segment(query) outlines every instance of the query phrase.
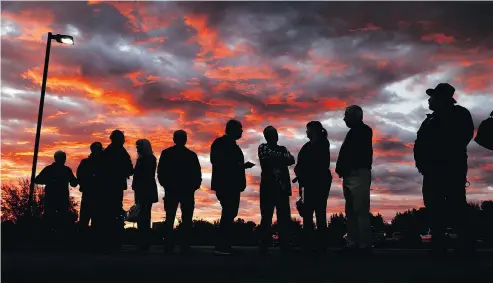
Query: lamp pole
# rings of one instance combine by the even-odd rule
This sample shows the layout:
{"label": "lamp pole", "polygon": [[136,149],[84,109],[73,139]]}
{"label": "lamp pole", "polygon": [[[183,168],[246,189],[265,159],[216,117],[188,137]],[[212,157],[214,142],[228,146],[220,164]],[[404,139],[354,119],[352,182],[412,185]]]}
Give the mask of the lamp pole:
{"label": "lamp pole", "polygon": [[46,47],[44,67],[42,80],[40,101],[38,115],[35,142],[33,157],[32,171],[31,176],[29,195],[29,199],[28,204],[30,209],[32,208],[33,200],[34,188],[35,184],[34,181],[36,173],[36,169],[39,147],[40,135],[42,120],[44,105],[47,78],[50,54],[52,35],[49,31],[48,35]]}
{"label": "lamp pole", "polygon": [[42,80],[40,101],[38,115],[35,142],[33,157],[32,172],[30,182],[30,186],[28,203],[29,209],[31,212],[33,201],[34,190],[35,182],[34,184],[39,147],[41,126],[42,122],[45,95],[47,78],[48,72],[49,60],[50,56],[51,42],[54,38],[58,43],[74,44],[73,37],[68,35],[64,35],[58,34],[54,35],[50,32],[48,32],[47,42],[46,47],[44,67]]}

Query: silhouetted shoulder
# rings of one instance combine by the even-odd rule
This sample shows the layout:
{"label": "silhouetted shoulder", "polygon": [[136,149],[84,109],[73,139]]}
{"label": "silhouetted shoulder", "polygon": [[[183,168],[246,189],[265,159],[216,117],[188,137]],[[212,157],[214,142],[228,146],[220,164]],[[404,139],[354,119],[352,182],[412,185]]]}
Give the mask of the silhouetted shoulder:
{"label": "silhouetted shoulder", "polygon": [[455,105],[455,110],[456,114],[464,116],[471,116],[470,111],[466,108],[460,105]]}

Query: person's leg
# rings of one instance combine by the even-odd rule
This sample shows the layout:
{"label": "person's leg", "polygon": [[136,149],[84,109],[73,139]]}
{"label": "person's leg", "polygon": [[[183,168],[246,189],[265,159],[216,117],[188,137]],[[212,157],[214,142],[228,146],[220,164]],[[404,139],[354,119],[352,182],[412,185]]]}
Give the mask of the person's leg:
{"label": "person's leg", "polygon": [[445,220],[444,216],[445,202],[445,198],[442,192],[442,184],[439,183],[440,178],[436,175],[425,175],[423,178],[423,198],[426,210],[428,215],[430,228],[431,228],[431,247],[433,252],[444,252],[446,248],[445,241]]}
{"label": "person's leg", "polygon": [[276,205],[277,223],[278,221],[279,234],[281,249],[291,249],[291,220],[290,199],[290,195],[284,195],[280,194],[277,198]]}
{"label": "person's leg", "polygon": [[328,188],[321,188],[318,199],[316,203],[315,212],[317,227],[317,246],[321,251],[325,251],[327,247],[328,238],[327,237],[327,218],[326,214],[328,195]]}
{"label": "person's leg", "polygon": [[448,180],[447,185],[449,189],[447,192],[447,215],[450,215],[451,227],[457,236],[456,250],[462,252],[474,251],[475,241],[475,234],[474,227],[469,226],[469,211],[467,203],[465,186],[467,180],[465,172],[458,172],[453,174]]}
{"label": "person's leg", "polygon": [[174,248],[174,231],[173,231],[176,214],[178,206],[178,198],[172,194],[167,192],[164,199],[164,207],[166,215],[166,219],[164,227],[164,235],[165,241],[164,239],[165,252],[171,252]]}
{"label": "person's leg", "polygon": [[263,188],[260,192],[260,210],[261,216],[260,231],[261,235],[260,244],[260,248],[262,252],[265,252],[272,241],[272,220],[274,209],[274,203],[272,193],[269,189],[272,188]]}
{"label": "person's leg", "polygon": [[151,214],[152,204],[146,204],[148,203],[144,204],[140,204],[140,207],[139,218],[137,222],[137,226],[139,235],[139,241],[138,248],[141,250],[148,250],[149,246],[150,228],[151,230],[150,224],[151,226]]}
{"label": "person's leg", "polygon": [[218,199],[222,207],[222,212],[218,232],[219,234],[218,241],[216,244],[216,249],[221,250],[226,250],[230,249],[231,245],[231,230],[234,223],[234,220],[238,213],[240,198],[240,192],[222,192],[217,194]]}
{"label": "person's leg", "polygon": [[88,198],[87,193],[83,193],[82,195],[80,209],[79,225],[80,229],[84,231],[88,229],[90,218],[90,202]]}
{"label": "person's leg", "polygon": [[314,196],[312,191],[308,191],[305,187],[304,198],[304,204],[303,209],[304,207],[303,218],[303,248],[305,251],[309,251],[313,249],[314,243],[314,228],[313,217],[315,210],[315,206],[316,196]]}
{"label": "person's leg", "polygon": [[190,245],[190,240],[193,221],[194,206],[195,204],[194,195],[195,191],[190,191],[183,195],[180,200],[181,205],[182,219],[181,229],[180,233],[181,237],[181,248],[182,252],[188,252]]}
{"label": "person's leg", "polygon": [[357,220],[357,224],[359,243],[359,248],[363,248],[363,249],[372,247],[372,237],[370,217],[370,197],[371,175],[371,170],[357,170],[355,174],[353,182],[350,184],[349,188],[353,197],[353,207]]}
{"label": "person's leg", "polygon": [[358,224],[355,210],[354,209],[354,198],[351,192],[350,188],[354,182],[354,177],[350,176],[346,176],[343,180],[343,192],[345,200],[346,225],[347,235],[347,248],[357,248],[360,241],[358,235]]}

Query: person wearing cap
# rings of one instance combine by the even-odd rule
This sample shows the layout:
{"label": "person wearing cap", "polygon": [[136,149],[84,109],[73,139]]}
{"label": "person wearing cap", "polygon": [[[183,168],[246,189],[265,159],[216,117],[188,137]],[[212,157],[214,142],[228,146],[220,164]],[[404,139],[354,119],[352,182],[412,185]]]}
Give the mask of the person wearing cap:
{"label": "person wearing cap", "polygon": [[290,207],[291,185],[288,166],[295,164],[295,160],[293,156],[286,147],[278,145],[279,136],[277,130],[272,126],[267,126],[263,132],[266,142],[261,144],[258,149],[258,155],[262,171],[261,172],[260,190],[261,234],[260,252],[265,255],[272,240],[272,219],[275,207],[276,210],[279,230],[279,237],[281,244],[281,252],[290,252],[291,250],[289,233],[291,217]]}
{"label": "person wearing cap", "polygon": [[78,181],[71,168],[65,165],[66,159],[66,154],[62,151],[57,151],[54,155],[54,162],[44,168],[34,180],[35,184],[45,185],[44,206],[44,212],[43,219],[45,223],[45,228],[49,231],[54,230],[58,232],[63,232],[64,228],[68,225],[69,206],[70,202],[69,186],[74,187],[78,186]]}
{"label": "person wearing cap", "polygon": [[471,114],[467,109],[459,105],[453,97],[456,88],[447,83],[440,83],[433,89],[427,89],[429,109],[434,112],[428,115],[419,128],[414,146],[414,158],[417,169],[423,176],[423,184],[422,189],[424,204],[429,214],[432,238],[432,254],[441,255],[446,252],[445,233],[449,220],[459,239],[458,251],[468,252],[473,250],[473,242],[467,228],[467,206],[465,189],[467,181],[468,163],[467,147],[474,134],[474,126]]}
{"label": "person wearing cap", "polygon": [[124,147],[125,139],[124,133],[119,130],[114,130],[110,136],[111,144],[103,151],[102,160],[104,168],[104,189],[102,193],[102,197],[104,205],[104,229],[107,230],[102,237],[106,238],[103,242],[108,245],[104,248],[109,248],[110,242],[117,248],[120,244],[120,232],[123,228],[119,220],[122,209],[124,192],[127,188],[127,181],[133,174],[133,165],[130,156]]}
{"label": "person wearing cap", "polygon": [[163,150],[160,157],[157,172],[158,180],[165,192],[164,201],[164,206],[166,214],[165,231],[165,253],[172,253],[175,245],[175,241],[173,235],[173,228],[178,207],[180,205],[182,220],[180,227],[181,242],[180,249],[181,254],[190,252],[190,239],[192,227],[192,221],[195,205],[195,192],[200,188],[202,180],[201,167],[197,154],[193,151],[186,147],[187,139],[187,133],[183,130],[176,130],[173,135],[173,141],[175,145]]}

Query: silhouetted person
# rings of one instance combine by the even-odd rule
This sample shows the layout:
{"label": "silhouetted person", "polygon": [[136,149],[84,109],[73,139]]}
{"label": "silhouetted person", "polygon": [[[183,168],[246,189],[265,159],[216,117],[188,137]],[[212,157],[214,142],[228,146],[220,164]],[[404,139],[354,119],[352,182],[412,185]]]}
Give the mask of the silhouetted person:
{"label": "silhouetted person", "polygon": [[[332,176],[330,170],[330,143],[327,137],[327,132],[319,121],[312,121],[307,124],[307,136],[310,141],[303,145],[298,155],[297,163],[294,170],[299,183],[300,195],[303,195],[303,247],[308,251],[313,249],[315,244],[320,252],[325,252],[327,244],[327,222],[326,211],[328,198],[332,181]],[[317,238],[314,240],[314,234],[313,215],[315,212],[317,227]]]}
{"label": "silhouetted person", "polygon": [[70,200],[69,191],[69,185],[74,188],[79,184],[71,169],[65,165],[66,159],[66,154],[62,151],[57,151],[54,155],[54,160],[55,162],[45,167],[34,180],[35,184],[45,185],[44,206],[44,212],[43,216],[45,232],[50,232],[55,231],[59,234],[64,233],[69,223],[69,204]]}
{"label": "silhouetted person", "polygon": [[268,126],[262,131],[267,142],[260,145],[258,149],[258,155],[262,171],[261,173],[260,192],[261,228],[262,233],[260,249],[261,253],[265,253],[272,240],[272,220],[274,209],[276,209],[279,229],[279,235],[281,243],[281,249],[285,251],[290,249],[290,226],[291,216],[290,207],[291,185],[288,167],[294,164],[295,160],[286,147],[277,144],[279,139],[277,130],[272,126]]}
{"label": "silhouetted person", "polygon": [[493,150],[493,112],[491,112],[489,117],[483,121],[481,123],[478,129],[477,134],[475,138],[476,143],[485,148],[491,150]]}
{"label": "silhouetted person", "polygon": [[87,230],[90,220],[92,228],[98,225],[94,223],[99,220],[94,220],[98,218],[98,208],[100,207],[99,200],[99,195],[103,187],[103,168],[102,159],[103,145],[99,142],[93,142],[90,147],[91,153],[88,158],[83,159],[80,163],[77,169],[77,178],[79,181],[80,191],[82,194],[82,198],[80,208],[80,212],[79,225],[82,230]]}
{"label": "silhouetted person", "polygon": [[371,253],[372,249],[372,234],[370,220],[370,197],[371,175],[373,156],[373,152],[372,141],[373,133],[372,129],[363,122],[363,109],[355,104],[346,108],[344,119],[347,127],[350,128],[341,147],[337,161],[335,170],[339,177],[343,179],[343,191],[346,202],[345,209],[347,220],[348,242],[347,251],[356,251],[360,253]]}
{"label": "silhouetted person", "polygon": [[218,237],[215,250],[215,254],[222,255],[228,255],[232,252],[230,243],[231,231],[235,218],[238,213],[240,201],[240,194],[246,189],[246,179],[245,170],[255,166],[250,162],[245,163],[243,153],[236,141],[242,137],[242,124],[236,120],[229,120],[226,125],[226,134],[218,138],[212,143],[210,157],[212,165],[212,172],[211,189],[215,191],[222,208],[221,217],[218,232]]}
{"label": "silhouetted person", "polygon": [[190,236],[195,202],[194,197],[195,191],[199,189],[202,181],[201,167],[196,153],[192,151],[185,146],[187,141],[187,133],[182,130],[174,131],[173,140],[175,145],[162,151],[159,162],[158,171],[158,180],[165,190],[164,207],[166,212],[165,235],[166,233],[165,246],[165,253],[172,253],[175,243],[173,235],[173,230],[174,222],[178,206],[180,204],[182,215],[182,222],[180,226],[181,252],[185,253],[189,251],[190,245]]}
{"label": "silhouetted person", "polygon": [[124,147],[125,139],[123,132],[115,129],[110,136],[111,143],[103,152],[103,163],[105,172],[105,187],[101,196],[104,203],[104,226],[106,231],[103,236],[105,248],[111,248],[110,244],[118,248],[120,245],[120,238],[123,228],[120,219],[123,203],[123,195],[125,190],[127,190],[127,180],[133,173],[133,165],[130,156]]}
{"label": "silhouetted person", "polygon": [[150,245],[151,215],[152,204],[158,202],[158,194],[155,176],[157,163],[156,158],[153,154],[151,143],[146,139],[141,139],[136,141],[136,146],[138,157],[135,167],[132,184],[132,188],[135,193],[135,203],[140,207],[139,218],[137,224],[139,236],[139,240],[138,249],[142,251],[147,251]]}
{"label": "silhouetted person", "polygon": [[456,105],[457,101],[453,97],[456,88],[446,83],[439,83],[435,89],[429,89],[425,92],[429,95],[429,108],[434,113],[428,114],[417,133],[417,137],[414,147],[414,156],[417,169],[423,176],[423,197],[425,206],[431,218],[432,252],[439,255],[446,252],[445,237],[445,231],[449,219],[458,236],[460,251],[471,251],[473,247],[473,240],[467,232],[467,217],[466,188],[468,167],[467,160],[467,146],[473,137],[474,131],[473,121],[470,112],[464,107]]}

